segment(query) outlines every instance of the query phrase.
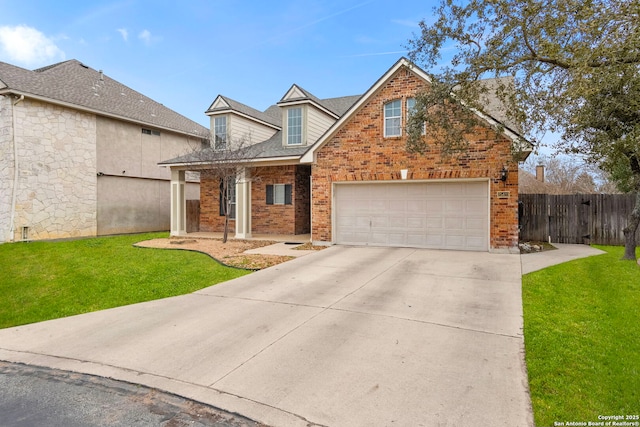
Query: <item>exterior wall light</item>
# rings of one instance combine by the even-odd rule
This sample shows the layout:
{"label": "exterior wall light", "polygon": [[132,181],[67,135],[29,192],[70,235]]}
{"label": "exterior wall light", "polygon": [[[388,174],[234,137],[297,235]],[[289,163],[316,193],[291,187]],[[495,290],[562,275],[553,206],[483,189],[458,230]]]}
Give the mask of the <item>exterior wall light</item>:
{"label": "exterior wall light", "polygon": [[506,167],[507,166],[503,166],[502,170],[501,171],[500,179],[504,182],[507,180],[508,176],[508,171]]}

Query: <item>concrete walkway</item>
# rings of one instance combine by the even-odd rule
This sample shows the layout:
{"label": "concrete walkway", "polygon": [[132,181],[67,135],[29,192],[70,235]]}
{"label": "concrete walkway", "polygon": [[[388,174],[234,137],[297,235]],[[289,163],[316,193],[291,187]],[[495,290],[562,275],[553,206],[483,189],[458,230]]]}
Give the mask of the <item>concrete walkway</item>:
{"label": "concrete walkway", "polygon": [[521,255],[522,274],[525,274],[543,269],[551,266],[578,259],[598,255],[606,253],[605,252],[587,245],[552,243],[558,250],[551,250],[540,252]]}
{"label": "concrete walkway", "polygon": [[113,378],[161,389],[275,426],[533,426],[527,383],[522,330],[521,267],[519,255],[389,248],[332,247],[192,294],[8,329],[0,330],[0,360],[43,366]]}

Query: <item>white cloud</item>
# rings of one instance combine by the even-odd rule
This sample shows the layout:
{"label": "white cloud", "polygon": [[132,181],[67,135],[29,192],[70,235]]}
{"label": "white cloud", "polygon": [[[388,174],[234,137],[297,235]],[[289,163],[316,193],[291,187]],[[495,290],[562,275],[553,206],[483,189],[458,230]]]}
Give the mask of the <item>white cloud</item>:
{"label": "white cloud", "polygon": [[138,35],[138,38],[145,42],[146,44],[150,44],[152,40],[151,32],[145,29]]}
{"label": "white cloud", "polygon": [[417,28],[419,27],[419,21],[412,20],[406,19],[392,19],[391,22],[402,26]]}
{"label": "white cloud", "polygon": [[116,29],[121,35],[124,41],[126,42],[128,39],[128,33],[127,29],[123,28]]}
{"label": "white cloud", "polygon": [[52,40],[36,29],[23,25],[13,27],[7,26],[0,26],[0,55],[18,63],[27,66],[44,65],[56,60],[65,60],[65,54]]}

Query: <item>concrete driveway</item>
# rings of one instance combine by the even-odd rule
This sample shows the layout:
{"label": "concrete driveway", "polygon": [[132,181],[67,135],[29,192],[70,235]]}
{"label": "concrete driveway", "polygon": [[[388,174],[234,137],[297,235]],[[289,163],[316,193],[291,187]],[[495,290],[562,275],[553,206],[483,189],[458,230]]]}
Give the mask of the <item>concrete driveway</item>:
{"label": "concrete driveway", "polygon": [[520,256],[470,252],[457,252],[394,248],[334,247],[188,295],[13,328],[0,331],[0,359],[104,376],[162,389],[227,410],[273,426],[533,426],[523,352]]}

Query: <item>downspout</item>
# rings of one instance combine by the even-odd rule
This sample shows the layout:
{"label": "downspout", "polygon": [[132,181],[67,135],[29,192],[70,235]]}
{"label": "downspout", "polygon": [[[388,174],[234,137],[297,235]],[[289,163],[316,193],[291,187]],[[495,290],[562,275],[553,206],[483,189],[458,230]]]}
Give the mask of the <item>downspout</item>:
{"label": "downspout", "polygon": [[15,216],[17,193],[17,188],[19,176],[19,171],[18,150],[16,140],[16,119],[15,106],[24,100],[24,95],[21,95],[12,105],[12,139],[14,159],[14,176],[12,194],[10,224],[10,241],[15,242]]}

